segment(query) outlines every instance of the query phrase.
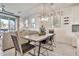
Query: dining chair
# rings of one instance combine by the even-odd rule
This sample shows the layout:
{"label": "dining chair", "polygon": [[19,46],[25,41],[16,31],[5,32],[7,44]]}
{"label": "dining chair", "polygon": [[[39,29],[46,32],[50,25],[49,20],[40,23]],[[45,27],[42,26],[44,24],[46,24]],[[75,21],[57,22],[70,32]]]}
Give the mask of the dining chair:
{"label": "dining chair", "polygon": [[49,30],[49,33],[53,34],[50,38],[51,45],[55,45],[55,38],[56,34],[55,34],[54,30]]}
{"label": "dining chair", "polygon": [[[53,41],[54,42],[54,36],[55,34],[54,34],[54,30],[49,30],[49,33],[54,34],[54,35],[50,36],[50,41],[52,42]],[[44,44],[46,43],[46,40],[41,41]]]}
{"label": "dining chair", "polygon": [[50,44],[53,45],[54,41],[54,37],[55,35],[54,30],[49,30],[49,33],[54,34],[48,38],[45,38],[47,39],[40,42],[44,44],[45,44],[49,42],[50,41],[49,45]]}
{"label": "dining chair", "polygon": [[49,33],[54,33],[54,30],[49,30]]}
{"label": "dining chair", "polygon": [[29,43],[21,44],[18,42],[17,36],[11,35],[12,40],[14,45],[15,51],[15,56],[17,56],[17,52],[21,54],[22,55],[23,55],[27,52],[34,48],[35,48],[35,46]]}
{"label": "dining chair", "polygon": [[40,46],[44,49],[46,49],[41,53],[43,56],[46,51],[48,56],[49,55],[48,52],[48,50],[53,51],[53,49],[50,49],[51,45],[49,43],[50,39],[50,35],[49,37],[45,38],[45,40],[41,41],[42,46]]}
{"label": "dining chair", "polygon": [[[47,55],[48,55],[48,49],[49,51],[53,51],[53,46],[54,46],[53,44],[55,44],[55,42],[54,39],[56,39],[54,37],[55,36],[54,30],[49,30],[49,33],[54,34],[52,36],[48,37],[45,40],[41,41],[42,44],[43,44],[43,46],[42,47],[45,49],[47,49],[43,52],[42,55],[45,51],[47,51]],[[46,45],[44,46],[44,45]],[[47,46],[49,46],[47,47]],[[50,48],[51,48],[51,49]]]}

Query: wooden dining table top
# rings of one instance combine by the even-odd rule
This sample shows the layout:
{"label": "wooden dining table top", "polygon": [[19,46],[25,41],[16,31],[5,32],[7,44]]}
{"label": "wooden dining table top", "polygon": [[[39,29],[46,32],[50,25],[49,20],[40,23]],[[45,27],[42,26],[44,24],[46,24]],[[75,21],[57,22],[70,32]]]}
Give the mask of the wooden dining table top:
{"label": "wooden dining table top", "polygon": [[46,40],[44,39],[50,36],[55,35],[53,34],[48,33],[44,35],[41,35],[41,36],[37,34],[29,35],[21,36],[21,38],[23,38],[27,40],[38,41]]}

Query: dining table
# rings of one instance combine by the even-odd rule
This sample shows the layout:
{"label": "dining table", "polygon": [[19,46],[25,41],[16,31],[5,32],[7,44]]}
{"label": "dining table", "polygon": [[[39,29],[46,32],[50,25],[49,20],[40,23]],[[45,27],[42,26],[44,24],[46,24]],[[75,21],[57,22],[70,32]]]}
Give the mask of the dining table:
{"label": "dining table", "polygon": [[47,37],[50,37],[55,34],[47,33],[44,35],[34,34],[30,35],[26,35],[21,37],[22,38],[29,41],[34,41],[39,43],[38,46],[38,57],[40,54],[41,42],[41,41],[46,40]]}

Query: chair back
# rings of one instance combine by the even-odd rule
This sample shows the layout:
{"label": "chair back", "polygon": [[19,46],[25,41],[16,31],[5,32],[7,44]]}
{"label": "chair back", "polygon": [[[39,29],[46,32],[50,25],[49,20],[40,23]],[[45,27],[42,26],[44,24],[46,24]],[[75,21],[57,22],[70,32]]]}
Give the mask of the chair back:
{"label": "chair back", "polygon": [[47,44],[50,40],[50,36],[46,38],[46,42]]}
{"label": "chair back", "polygon": [[55,33],[54,32],[54,30],[49,30],[49,33],[54,34],[54,35],[53,34],[50,38],[50,40],[54,40]]}
{"label": "chair back", "polygon": [[49,33],[54,33],[54,30],[49,30]]}
{"label": "chair back", "polygon": [[47,37],[47,38],[44,39],[46,40],[40,41],[44,44],[45,44],[49,42],[50,38],[51,37]]}
{"label": "chair back", "polygon": [[16,50],[19,52],[21,52],[19,44],[17,38],[17,36],[11,35],[11,36],[15,49]]}

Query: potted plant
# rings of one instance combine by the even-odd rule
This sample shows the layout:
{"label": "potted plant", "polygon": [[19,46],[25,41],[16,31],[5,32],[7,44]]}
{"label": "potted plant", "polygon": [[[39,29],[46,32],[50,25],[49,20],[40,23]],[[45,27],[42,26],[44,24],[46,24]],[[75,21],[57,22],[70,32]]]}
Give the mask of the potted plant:
{"label": "potted plant", "polygon": [[40,35],[45,35],[46,34],[46,30],[44,26],[42,25],[40,28],[40,29],[39,35],[42,36]]}

